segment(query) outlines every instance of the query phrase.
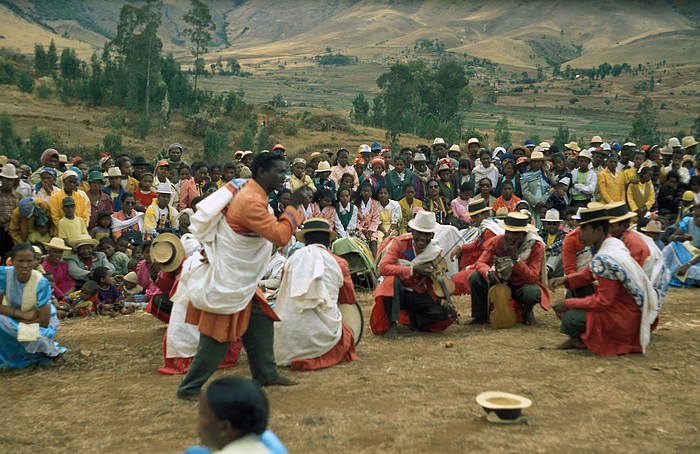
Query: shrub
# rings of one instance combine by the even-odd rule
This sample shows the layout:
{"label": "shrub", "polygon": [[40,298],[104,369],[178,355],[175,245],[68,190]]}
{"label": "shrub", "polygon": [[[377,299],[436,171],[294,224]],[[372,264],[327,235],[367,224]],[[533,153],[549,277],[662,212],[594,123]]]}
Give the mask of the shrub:
{"label": "shrub", "polygon": [[51,88],[46,85],[39,85],[36,89],[36,95],[41,99],[46,99],[54,92]]}
{"label": "shrub", "polygon": [[17,85],[22,92],[29,93],[33,92],[34,86],[34,81],[31,76],[28,70],[23,70],[19,75],[17,81]]}
{"label": "shrub", "polygon": [[104,136],[103,141],[103,148],[106,153],[114,154],[118,153],[122,151],[122,136],[115,134],[109,133]]}
{"label": "shrub", "polygon": [[307,128],[316,131],[326,131],[337,130],[346,131],[348,128],[348,124],[347,119],[340,115],[332,112],[323,112],[309,115],[303,121],[303,125]]}
{"label": "shrub", "polygon": [[575,97],[573,97],[569,99],[570,104],[574,104],[580,101],[579,100],[579,99]]}

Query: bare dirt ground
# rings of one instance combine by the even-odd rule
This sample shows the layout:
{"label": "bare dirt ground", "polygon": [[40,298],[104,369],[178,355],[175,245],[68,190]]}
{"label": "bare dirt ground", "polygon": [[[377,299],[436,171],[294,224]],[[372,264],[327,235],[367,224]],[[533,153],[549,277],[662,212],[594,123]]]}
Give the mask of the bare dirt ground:
{"label": "bare dirt ground", "polygon": [[[565,338],[559,333],[556,315],[537,310],[538,325],[495,331],[489,327],[457,325],[440,334],[413,333],[402,327],[398,342],[371,335],[367,328],[358,349],[359,361],[313,372],[281,372],[301,382],[298,387],[266,389],[271,405],[270,428],[283,440],[290,452],[553,452],[698,452],[700,448],[700,289],[673,289],[667,297],[659,327],[654,333],[646,356],[597,357],[587,351],[558,351],[554,347]],[[148,314],[138,313],[114,319],[94,318],[65,321],[56,339],[70,350],[52,367],[0,373],[3,430],[0,434],[0,451],[17,453],[92,452],[119,453],[178,453],[197,442],[195,427],[198,404],[176,400],[174,393],[181,376],[157,376],[156,369],[161,366],[164,325]],[[534,400],[524,424],[498,425],[487,422],[474,397],[486,389],[519,393]],[[250,377],[244,353],[238,366],[214,374]],[[360,293],[360,301],[367,321],[371,307],[371,294]],[[458,310],[467,317],[469,298],[457,298]],[[446,349],[446,340],[455,345]]]}

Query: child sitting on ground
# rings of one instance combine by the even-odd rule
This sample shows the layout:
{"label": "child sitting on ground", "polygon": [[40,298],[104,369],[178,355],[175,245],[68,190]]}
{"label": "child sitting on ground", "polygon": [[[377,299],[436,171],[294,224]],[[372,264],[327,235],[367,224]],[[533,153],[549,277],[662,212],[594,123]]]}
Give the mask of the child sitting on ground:
{"label": "child sitting on ground", "polygon": [[334,221],[336,213],[336,209],[334,205],[333,206],[334,192],[324,189],[316,192],[314,196],[314,202],[317,206],[318,214],[325,219],[332,225]]}
{"label": "child sitting on ground", "polygon": [[97,225],[92,229],[91,229],[89,233],[91,237],[99,241],[103,238],[111,238],[111,214],[107,211],[103,209],[98,215]]}
{"label": "child sitting on ground", "polygon": [[116,275],[125,275],[128,271],[128,265],[129,259],[127,255],[119,251],[115,251],[114,243],[111,238],[107,237],[101,239],[98,247],[99,251],[104,253],[111,264],[114,266]]}
{"label": "child sitting on ground", "polygon": [[100,315],[109,315],[114,318],[123,307],[123,303],[121,300],[121,294],[114,282],[112,272],[108,267],[98,267],[93,270],[93,278],[98,284],[98,301],[96,305],[96,312]]}
{"label": "child sitting on ground", "polygon": [[128,272],[122,279],[123,282],[121,286],[121,297],[124,302],[136,302],[135,295],[143,295],[144,290],[138,283],[138,275],[134,272]]}
{"label": "child sitting on ground", "polygon": [[60,319],[72,317],[83,317],[95,314],[94,302],[97,302],[99,285],[93,280],[87,280],[81,289],[73,292],[63,298],[59,304],[57,317]]}

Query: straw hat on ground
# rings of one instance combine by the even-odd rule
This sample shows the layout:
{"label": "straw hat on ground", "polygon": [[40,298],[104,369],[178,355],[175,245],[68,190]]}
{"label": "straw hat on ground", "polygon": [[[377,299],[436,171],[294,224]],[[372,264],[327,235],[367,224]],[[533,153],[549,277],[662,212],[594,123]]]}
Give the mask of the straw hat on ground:
{"label": "straw hat on ground", "polygon": [[531,400],[518,395],[496,391],[490,391],[479,394],[476,398],[477,403],[486,411],[488,421],[496,423],[513,423],[518,421],[522,413],[522,409],[529,408],[532,404]]}

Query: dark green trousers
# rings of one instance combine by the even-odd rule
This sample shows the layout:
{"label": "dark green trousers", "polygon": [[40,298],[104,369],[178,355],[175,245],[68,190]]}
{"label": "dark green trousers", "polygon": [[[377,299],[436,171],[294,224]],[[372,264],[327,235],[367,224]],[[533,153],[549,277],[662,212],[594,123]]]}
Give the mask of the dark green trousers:
{"label": "dark green trousers", "polygon": [[562,316],[560,329],[560,333],[566,334],[571,337],[580,339],[581,335],[586,332],[586,312],[578,310],[567,310]]}
{"label": "dark green trousers", "polygon": [[[277,370],[273,352],[274,334],[273,320],[263,314],[258,302],[253,300],[249,324],[246,332],[242,337],[243,345],[246,351],[253,380],[262,385],[274,380],[280,376]],[[218,368],[227,354],[231,342],[219,342],[204,334],[200,334],[200,340],[193,360],[177,391],[177,396],[191,396],[200,394],[202,387],[210,377]]]}

